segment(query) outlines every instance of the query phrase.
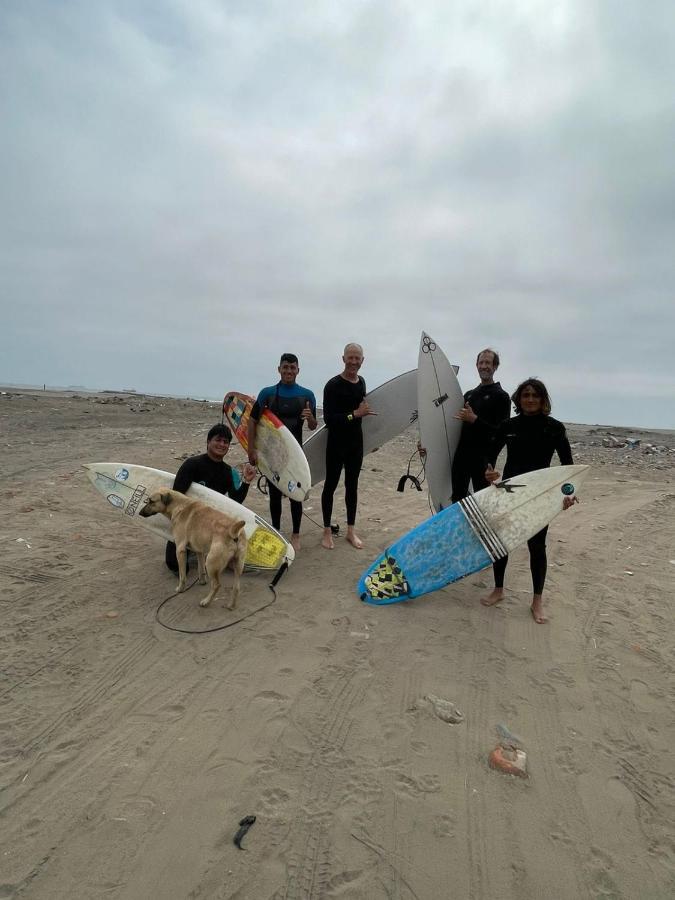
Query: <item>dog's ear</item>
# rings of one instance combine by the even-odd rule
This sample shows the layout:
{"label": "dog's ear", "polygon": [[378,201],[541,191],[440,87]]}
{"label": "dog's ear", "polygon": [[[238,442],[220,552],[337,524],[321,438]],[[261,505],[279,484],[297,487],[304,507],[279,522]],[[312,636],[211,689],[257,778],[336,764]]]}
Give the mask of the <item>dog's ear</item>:
{"label": "dog's ear", "polygon": [[230,533],[233,538],[237,540],[241,531],[245,526],[245,521],[237,521],[231,525],[230,529]]}
{"label": "dog's ear", "polygon": [[160,494],[160,499],[163,504],[168,507],[170,505],[171,501],[171,494],[168,492]]}

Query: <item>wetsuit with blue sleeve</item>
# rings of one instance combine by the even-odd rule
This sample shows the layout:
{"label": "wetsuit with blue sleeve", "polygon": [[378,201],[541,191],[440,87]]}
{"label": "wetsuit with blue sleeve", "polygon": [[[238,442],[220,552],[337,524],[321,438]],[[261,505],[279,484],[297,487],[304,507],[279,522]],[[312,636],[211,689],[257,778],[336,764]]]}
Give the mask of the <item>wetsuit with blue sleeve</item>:
{"label": "wetsuit with blue sleeve", "polygon": [[[316,399],[312,391],[297,384],[285,384],[281,381],[276,384],[262,389],[259,393],[251,412],[251,418],[258,423],[264,409],[269,408],[291,432],[300,445],[302,443],[302,432],[304,420],[300,415],[308,403],[313,416],[316,417]],[[282,506],[282,495],[276,486],[268,482],[271,522],[274,528],[279,530],[281,524]],[[293,534],[299,534],[302,516],[302,502],[290,499]]]}

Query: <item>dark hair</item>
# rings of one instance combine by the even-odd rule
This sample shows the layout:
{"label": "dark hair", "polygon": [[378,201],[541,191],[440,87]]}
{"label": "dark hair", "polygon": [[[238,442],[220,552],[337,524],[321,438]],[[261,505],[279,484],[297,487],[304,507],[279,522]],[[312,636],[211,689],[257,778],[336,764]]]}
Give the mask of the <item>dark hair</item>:
{"label": "dark hair", "polygon": [[495,369],[499,367],[500,361],[499,355],[494,349],[490,348],[485,348],[478,353],[476,359],[476,363],[477,365],[480,357],[483,353],[491,353],[493,356],[493,364]]}
{"label": "dark hair", "polygon": [[542,413],[549,416],[552,407],[550,397],[546,387],[542,381],[534,377],[530,377],[521,383],[517,388],[511,397],[516,413],[520,414],[522,411],[520,403],[521,395],[525,388],[532,387],[536,393],[542,400]]}
{"label": "dark hair", "polygon": [[299,364],[298,358],[295,354],[289,353],[282,353],[280,360],[280,366],[285,362],[293,364]]}
{"label": "dark hair", "polygon": [[218,423],[209,430],[207,437],[207,443],[215,437],[222,437],[227,441],[231,443],[232,439],[232,433],[230,429],[227,425]]}

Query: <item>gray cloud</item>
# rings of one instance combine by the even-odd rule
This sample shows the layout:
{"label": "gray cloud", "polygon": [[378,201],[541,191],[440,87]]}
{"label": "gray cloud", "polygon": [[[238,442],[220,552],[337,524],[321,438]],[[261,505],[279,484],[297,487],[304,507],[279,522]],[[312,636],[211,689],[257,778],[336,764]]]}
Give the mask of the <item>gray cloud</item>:
{"label": "gray cloud", "polygon": [[[259,4],[198,2],[91,4],[73,0],[56,5],[28,2],[4,8],[0,32],[0,106],[7,135],[1,146],[0,298],[4,309],[1,379],[17,382],[71,383],[218,396],[231,387],[251,391],[272,380],[280,351],[292,349],[301,355],[302,380],[317,390],[338,370],[342,345],[356,338],[366,347],[365,374],[371,386],[415,365],[420,332],[430,331],[472,384],[475,350],[493,343],[503,353],[502,380],[508,388],[535,371],[549,383],[561,418],[675,428],[675,374],[654,362],[668,357],[675,324],[672,299],[675,187],[673,101],[675,27],[669,3],[638,5],[578,2],[513,4],[372,2]],[[165,365],[165,350],[186,347],[185,366]]]}

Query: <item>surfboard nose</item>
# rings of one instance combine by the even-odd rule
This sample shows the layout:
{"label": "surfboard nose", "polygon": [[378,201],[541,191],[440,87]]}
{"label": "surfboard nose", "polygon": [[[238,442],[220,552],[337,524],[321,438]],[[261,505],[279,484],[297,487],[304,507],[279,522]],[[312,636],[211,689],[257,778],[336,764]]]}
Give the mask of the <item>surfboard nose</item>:
{"label": "surfboard nose", "polygon": [[82,468],[84,469],[89,480],[93,483],[95,482],[95,478],[96,464],[92,463],[93,464],[82,464]]}

